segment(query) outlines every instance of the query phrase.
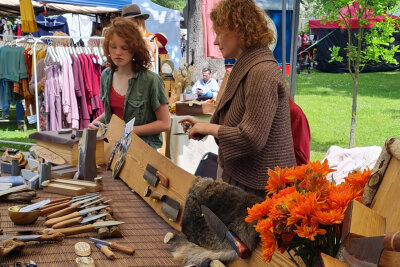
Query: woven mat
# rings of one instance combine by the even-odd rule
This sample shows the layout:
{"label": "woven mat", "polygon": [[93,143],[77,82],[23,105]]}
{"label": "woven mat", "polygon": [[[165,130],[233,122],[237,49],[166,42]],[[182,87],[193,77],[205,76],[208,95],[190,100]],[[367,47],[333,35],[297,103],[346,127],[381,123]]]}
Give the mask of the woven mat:
{"label": "woven mat", "polygon": [[[91,257],[94,259],[96,266],[168,266],[181,266],[173,258],[168,249],[168,245],[163,243],[164,235],[173,229],[160,218],[137,194],[132,192],[128,186],[121,180],[113,180],[111,177],[111,172],[103,172],[99,176],[103,177],[103,190],[99,193],[106,198],[104,200],[112,199],[113,216],[117,220],[124,221],[120,228],[124,236],[121,238],[111,238],[106,240],[117,242],[135,248],[135,253],[132,257],[115,250],[116,259],[112,261],[108,260],[93,243],[88,240],[89,236],[97,237],[95,233],[88,233],[66,237],[61,243],[48,243],[28,242],[25,248],[19,253],[13,253],[0,260],[0,263],[6,263],[12,266],[14,262],[18,261],[24,263],[28,263],[32,260],[41,267],[64,266],[76,266],[75,261],[77,256],[74,251],[74,246],[76,242],[84,241],[90,244],[92,252]],[[7,208],[16,204],[10,203],[0,203],[0,226],[4,231],[16,229],[31,228],[44,228],[44,217],[40,217],[34,224],[26,226],[20,226],[16,225],[9,219]],[[48,199],[58,199],[66,196],[56,194],[43,192],[42,190],[38,190],[39,199],[33,202]]]}

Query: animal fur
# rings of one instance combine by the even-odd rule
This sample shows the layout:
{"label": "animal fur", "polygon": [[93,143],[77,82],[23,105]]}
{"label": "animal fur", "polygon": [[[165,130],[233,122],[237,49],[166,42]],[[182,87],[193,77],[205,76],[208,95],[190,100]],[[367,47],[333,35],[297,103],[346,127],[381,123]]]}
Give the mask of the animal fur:
{"label": "animal fur", "polygon": [[201,205],[205,205],[213,211],[224,223],[250,250],[254,250],[257,246],[259,242],[259,237],[252,224],[248,224],[244,220],[247,215],[247,208],[262,201],[259,197],[248,193],[241,189],[230,185],[221,181],[215,181],[210,178],[204,178],[198,177],[191,186],[186,201],[182,217],[182,233],[178,233],[175,238],[170,241],[170,249],[175,258],[181,261],[185,264],[194,264],[199,265],[203,262],[217,259],[221,261],[226,262],[233,260],[238,257],[236,253],[226,240],[221,243],[214,231],[208,227],[202,214]]}

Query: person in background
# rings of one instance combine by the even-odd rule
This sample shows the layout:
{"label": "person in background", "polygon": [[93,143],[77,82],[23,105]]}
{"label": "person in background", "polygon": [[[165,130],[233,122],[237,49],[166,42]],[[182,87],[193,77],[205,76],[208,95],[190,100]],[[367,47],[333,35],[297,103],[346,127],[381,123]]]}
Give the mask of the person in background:
{"label": "person in background", "polygon": [[142,13],[138,5],[134,4],[130,4],[123,7],[122,12],[122,17],[130,19],[134,24],[137,28],[141,34],[141,36],[145,39],[147,48],[150,52],[151,60],[152,60],[153,70],[155,70],[155,63],[157,59],[156,56],[156,50],[158,46],[158,42],[157,38],[154,33],[151,33],[147,31],[145,20],[149,19],[149,14]]}
{"label": "person in background", "polygon": [[165,47],[168,41],[167,36],[165,34],[161,33],[156,33],[155,35],[158,41],[157,46],[158,44],[158,51],[160,55],[163,54],[168,54],[168,52]]}
{"label": "person in background", "polygon": [[302,51],[307,48],[307,46],[309,43],[309,38],[307,34],[305,34],[305,30],[302,30],[300,35],[298,35],[297,44],[299,52]]}
{"label": "person in background", "polygon": [[203,68],[202,73],[202,79],[200,79],[196,82],[192,88],[192,92],[193,94],[197,94],[198,98],[198,100],[203,100],[210,99],[216,97],[219,91],[219,86],[217,82],[214,78],[211,78],[211,70],[208,68]]}
{"label": "person in background", "polygon": [[188,123],[193,126],[187,131],[190,139],[198,140],[207,135],[213,135],[219,147],[218,158],[218,178],[228,183],[241,188],[258,196],[265,197],[266,193],[265,188],[268,178],[266,169],[278,166],[282,168],[296,166],[290,120],[289,95],[285,81],[271,50],[267,47],[275,40],[268,24],[265,12],[255,4],[253,0],[221,0],[215,7],[210,14],[216,36],[214,44],[219,46],[220,51],[225,59],[236,58],[236,62],[232,69],[223,95],[209,123],[197,121],[189,118],[179,121]]}
{"label": "person in background", "polygon": [[143,39],[140,33],[131,20],[119,17],[114,19],[105,34],[105,38],[103,44],[103,48],[107,57],[107,61],[111,63],[111,67],[104,70],[101,76],[100,99],[103,103],[104,109],[104,113],[89,124],[89,129],[97,129],[100,123],[108,124],[113,113],[126,122],[128,122],[135,118],[133,132],[139,136],[148,144],[155,149],[162,147],[162,137],[161,132],[169,130],[170,126],[170,122],[168,106],[168,100],[165,94],[163,82],[159,76],[148,69],[150,62],[149,52]]}
{"label": "person in background", "polygon": [[183,56],[186,50],[186,42],[187,44],[186,38],[186,34],[181,32],[180,35],[181,35],[180,44],[181,52],[182,56]]}

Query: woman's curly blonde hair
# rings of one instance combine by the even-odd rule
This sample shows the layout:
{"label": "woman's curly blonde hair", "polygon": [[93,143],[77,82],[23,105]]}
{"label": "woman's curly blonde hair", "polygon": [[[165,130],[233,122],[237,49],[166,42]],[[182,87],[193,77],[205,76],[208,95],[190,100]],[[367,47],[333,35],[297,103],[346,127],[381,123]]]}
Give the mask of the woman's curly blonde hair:
{"label": "woman's curly blonde hair", "polygon": [[213,29],[217,32],[232,31],[238,33],[245,48],[264,46],[267,46],[274,42],[274,38],[272,30],[268,26],[268,24],[265,11],[258,7],[253,0],[221,0],[211,12],[210,16],[213,23]]}

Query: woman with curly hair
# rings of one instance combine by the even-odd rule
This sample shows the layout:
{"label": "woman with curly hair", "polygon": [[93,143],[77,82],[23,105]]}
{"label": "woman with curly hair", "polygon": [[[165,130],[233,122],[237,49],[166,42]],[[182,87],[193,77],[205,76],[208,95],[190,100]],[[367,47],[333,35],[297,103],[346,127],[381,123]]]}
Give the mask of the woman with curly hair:
{"label": "woman with curly hair", "polygon": [[265,188],[267,180],[267,168],[296,166],[294,153],[290,121],[289,100],[288,90],[282,74],[272,53],[268,47],[273,41],[273,34],[268,25],[265,12],[256,5],[253,0],[221,0],[210,14],[216,36],[214,44],[218,46],[224,58],[236,58],[236,62],[231,72],[224,92],[214,114],[211,119],[210,124],[189,119],[183,119],[193,125],[189,131],[189,138],[199,140],[201,136],[210,135],[214,136],[219,146],[219,154],[218,158],[220,178],[224,181],[242,188],[259,196],[266,196]]}
{"label": "woman with curly hair", "polygon": [[131,20],[124,18],[115,18],[106,32],[103,46],[107,59],[111,66],[103,71],[101,76],[100,99],[103,103],[105,112],[88,125],[90,129],[98,129],[99,123],[109,123],[112,114],[115,114],[126,122],[128,122],[135,117],[135,125],[133,132],[139,136],[147,143],[155,149],[162,147],[162,139],[161,132],[169,130],[170,122],[168,107],[168,100],[165,94],[163,83],[160,77],[148,69],[150,62],[150,57],[145,42],[137,29]]}

